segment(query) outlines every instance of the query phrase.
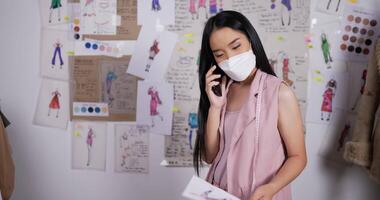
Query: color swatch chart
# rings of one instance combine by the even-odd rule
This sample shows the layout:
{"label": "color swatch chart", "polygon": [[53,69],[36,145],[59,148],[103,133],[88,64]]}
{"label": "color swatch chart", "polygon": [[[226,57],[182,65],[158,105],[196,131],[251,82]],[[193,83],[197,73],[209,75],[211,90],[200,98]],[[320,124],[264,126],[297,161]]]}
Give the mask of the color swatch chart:
{"label": "color swatch chart", "polygon": [[109,116],[109,112],[108,105],[107,103],[102,103],[84,102],[73,102],[73,115],[76,116]]}
{"label": "color swatch chart", "polygon": [[337,46],[338,50],[337,56],[343,60],[362,61],[368,61],[369,56],[373,48],[373,45],[376,39],[379,34],[379,23],[380,17],[376,12],[372,12],[361,8],[353,7],[347,7],[346,11],[342,19],[342,24],[339,37],[339,42]]}

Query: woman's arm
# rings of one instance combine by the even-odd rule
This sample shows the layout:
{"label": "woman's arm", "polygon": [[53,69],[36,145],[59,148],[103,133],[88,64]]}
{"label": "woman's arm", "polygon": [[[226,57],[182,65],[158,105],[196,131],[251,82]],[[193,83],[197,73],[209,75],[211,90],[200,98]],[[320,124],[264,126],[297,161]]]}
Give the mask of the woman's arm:
{"label": "woman's arm", "polygon": [[287,86],[285,84],[281,84],[279,94],[279,109],[278,128],[281,136],[285,144],[287,153],[287,158],[284,164],[270,182],[269,185],[271,185],[275,192],[276,193],[292,181],[302,172],[306,165],[307,159],[304,136],[304,133],[301,115],[297,99],[295,95],[291,89]]}
{"label": "woman's arm", "polygon": [[251,198],[251,200],[271,200],[273,196],[297,177],[306,166],[307,160],[304,138],[304,134],[301,115],[296,97],[291,89],[284,84],[281,84],[279,94],[279,106],[278,129],[286,147],[287,156],[286,160],[281,168],[268,184],[263,185],[257,188]]}
{"label": "woman's arm", "polygon": [[206,152],[205,159],[206,163],[211,164],[213,161],[218,151],[219,147],[219,133],[218,129],[220,121],[220,118],[221,108],[219,108],[211,106],[209,109],[209,112],[206,124],[206,131],[205,138],[206,148]]}

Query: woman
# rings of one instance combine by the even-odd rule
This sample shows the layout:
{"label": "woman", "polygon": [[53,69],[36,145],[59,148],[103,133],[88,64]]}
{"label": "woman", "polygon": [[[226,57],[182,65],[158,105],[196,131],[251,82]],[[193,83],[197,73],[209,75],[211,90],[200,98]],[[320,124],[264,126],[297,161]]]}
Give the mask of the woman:
{"label": "woman", "polygon": [[[198,116],[199,126],[194,153],[194,166],[198,175],[202,160],[212,165],[207,176],[207,181],[244,200],[267,200],[271,199],[282,200],[291,199],[290,182],[294,180],[304,168],[307,162],[302,122],[297,100],[294,94],[284,81],[276,77],[269,63],[258,35],[248,19],[238,12],[232,11],[223,11],[209,19],[204,28],[200,57],[199,78],[200,92],[201,90]],[[217,86],[221,92],[220,96],[216,95]]]}

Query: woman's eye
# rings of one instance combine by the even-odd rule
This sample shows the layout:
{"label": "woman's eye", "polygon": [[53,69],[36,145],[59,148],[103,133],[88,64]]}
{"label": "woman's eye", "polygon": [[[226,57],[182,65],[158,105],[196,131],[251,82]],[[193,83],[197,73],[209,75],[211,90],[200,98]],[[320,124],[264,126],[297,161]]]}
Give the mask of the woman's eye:
{"label": "woman's eye", "polygon": [[224,54],[221,54],[217,55],[214,56],[218,57],[222,57],[223,55]]}
{"label": "woman's eye", "polygon": [[241,45],[240,44],[234,47],[232,48],[235,49],[236,49],[240,47]]}

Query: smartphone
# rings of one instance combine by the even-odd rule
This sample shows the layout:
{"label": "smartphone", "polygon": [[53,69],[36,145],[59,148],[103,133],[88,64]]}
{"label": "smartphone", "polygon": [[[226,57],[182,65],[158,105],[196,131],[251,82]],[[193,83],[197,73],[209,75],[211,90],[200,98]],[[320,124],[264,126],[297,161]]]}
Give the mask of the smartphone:
{"label": "smartphone", "polygon": [[217,64],[213,63],[212,62],[212,66],[215,65],[216,65],[216,69],[213,72],[213,74],[220,74],[221,76],[221,77],[214,80],[214,81],[218,81],[219,83],[218,85],[212,86],[212,90],[216,96],[222,96],[221,84],[222,78],[222,77],[224,74],[223,72]]}

